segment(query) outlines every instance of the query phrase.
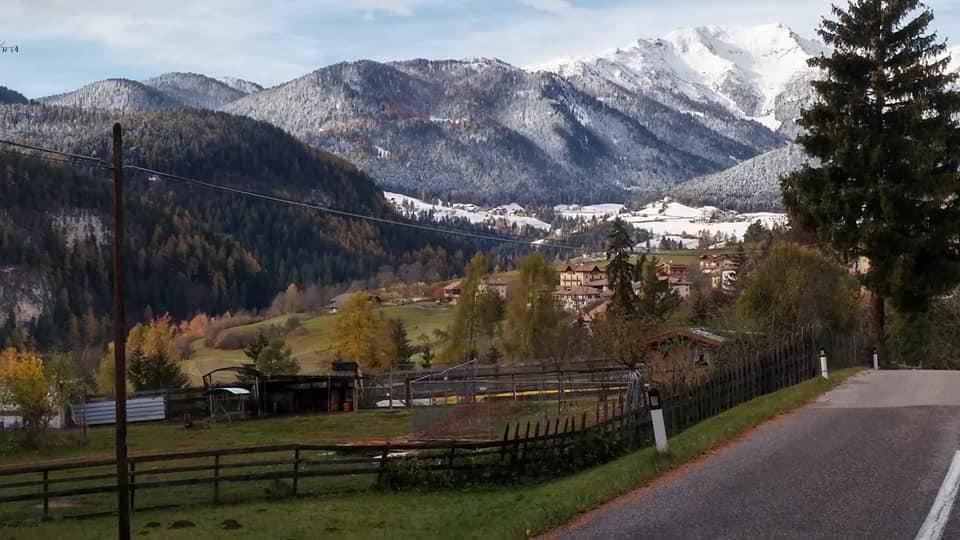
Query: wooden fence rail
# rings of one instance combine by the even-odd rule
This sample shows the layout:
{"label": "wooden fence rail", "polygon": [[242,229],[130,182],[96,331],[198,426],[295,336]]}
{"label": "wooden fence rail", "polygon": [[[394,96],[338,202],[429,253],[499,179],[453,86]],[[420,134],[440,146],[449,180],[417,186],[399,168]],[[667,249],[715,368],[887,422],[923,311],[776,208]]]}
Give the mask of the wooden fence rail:
{"label": "wooden fence rail", "polygon": [[[221,484],[269,480],[290,480],[290,495],[298,495],[303,478],[370,476],[382,481],[392,460],[405,459],[418,462],[422,469],[473,474],[505,472],[521,476],[544,463],[578,457],[572,454],[586,441],[616,436],[621,453],[651,445],[652,429],[648,408],[642,404],[628,410],[623,394],[598,404],[588,423],[588,414],[519,421],[505,426],[502,438],[492,441],[454,441],[351,445],[289,444],[130,456],[129,460],[131,510],[139,492],[176,486],[211,485],[213,502],[220,502]],[[812,336],[800,335],[769,350],[729,367],[719,368],[695,385],[661,389],[668,434],[675,434],[703,420],[762,395],[819,376],[818,344]],[[0,503],[41,500],[44,516],[48,515],[51,499],[84,495],[116,492],[115,474],[107,469],[116,465],[112,459],[0,468]],[[862,339],[830,340],[829,349],[847,357],[840,365],[856,365],[866,362],[866,354],[861,359]],[[8,495],[13,490],[27,491]]]}

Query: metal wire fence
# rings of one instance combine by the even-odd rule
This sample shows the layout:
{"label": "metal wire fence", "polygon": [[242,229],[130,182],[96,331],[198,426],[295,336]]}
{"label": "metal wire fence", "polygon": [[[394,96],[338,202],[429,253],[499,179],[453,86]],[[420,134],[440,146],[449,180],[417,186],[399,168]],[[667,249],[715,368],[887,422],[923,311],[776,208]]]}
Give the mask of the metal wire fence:
{"label": "metal wire fence", "polygon": [[629,370],[617,366],[581,371],[575,370],[500,374],[482,373],[477,361],[469,361],[443,371],[425,376],[410,382],[411,433],[421,440],[464,439],[491,439],[499,436],[507,424],[529,420],[533,421],[597,410],[608,401],[621,399],[626,391]]}

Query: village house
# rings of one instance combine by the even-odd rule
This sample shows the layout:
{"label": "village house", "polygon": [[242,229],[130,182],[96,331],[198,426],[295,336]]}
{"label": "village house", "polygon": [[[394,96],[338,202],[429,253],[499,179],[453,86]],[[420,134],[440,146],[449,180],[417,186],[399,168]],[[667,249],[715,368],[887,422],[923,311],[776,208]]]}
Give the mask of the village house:
{"label": "village house", "polygon": [[453,304],[456,304],[461,294],[461,281],[457,280],[447,285],[442,288],[442,302]]}
{"label": "village house", "polygon": [[669,331],[659,334],[648,339],[647,344],[662,352],[669,348],[673,351],[683,351],[682,358],[684,362],[694,365],[710,365],[717,350],[727,341],[727,337],[703,328],[695,327]]}
{"label": "village house", "polygon": [[[690,296],[692,288],[692,283],[687,277],[688,265],[675,263],[671,261],[659,263],[657,269],[658,278],[662,281],[667,281],[671,291],[677,294],[681,299],[685,299]],[[634,283],[634,289],[639,293],[641,282]]]}
{"label": "village house", "polygon": [[729,291],[735,288],[737,280],[737,273],[739,265],[735,259],[730,254],[710,255],[704,254],[699,259],[699,267],[702,274],[709,275],[711,279],[711,288],[720,290]]}
{"label": "village house", "polygon": [[669,283],[671,291],[677,294],[681,299],[685,300],[691,295],[692,283],[684,277],[665,277]]}
{"label": "village house", "polygon": [[688,265],[676,263],[672,261],[666,261],[658,264],[657,270],[659,275],[674,278],[681,278],[685,277],[688,269]]}
{"label": "village house", "polygon": [[592,287],[582,286],[577,286],[570,288],[559,288],[554,292],[554,296],[564,310],[573,313],[583,313],[587,306],[603,300],[607,295],[603,291]]}
{"label": "village house", "polygon": [[578,265],[568,265],[561,270],[560,275],[560,287],[568,289],[581,286],[585,286],[589,283],[593,282],[597,282],[605,279],[605,273],[597,264],[580,264]]}
{"label": "village house", "polygon": [[[336,314],[347,302],[355,292],[354,290],[350,292],[346,292],[336,296],[329,301],[325,308],[328,314]],[[376,295],[370,295],[370,299],[374,300],[377,305],[381,305],[383,302],[381,297]]]}
{"label": "village house", "polygon": [[492,277],[492,276],[483,279],[478,285],[478,290],[481,294],[487,291],[495,291],[501,299],[506,300],[508,293],[508,285],[499,277]]}

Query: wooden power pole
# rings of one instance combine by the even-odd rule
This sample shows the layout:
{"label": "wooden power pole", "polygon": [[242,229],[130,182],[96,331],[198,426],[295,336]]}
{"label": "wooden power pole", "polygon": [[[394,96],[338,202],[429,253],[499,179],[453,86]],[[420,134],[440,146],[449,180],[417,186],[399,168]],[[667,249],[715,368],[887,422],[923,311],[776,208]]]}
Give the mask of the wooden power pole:
{"label": "wooden power pole", "polygon": [[122,131],[120,123],[115,123],[113,127],[113,159],[114,199],[113,210],[114,214],[113,235],[114,287],[113,291],[115,384],[116,448],[118,519],[118,539],[123,540],[130,540],[130,503],[127,449],[126,372],[125,341],[124,281],[123,236],[124,223],[123,214],[123,192]]}

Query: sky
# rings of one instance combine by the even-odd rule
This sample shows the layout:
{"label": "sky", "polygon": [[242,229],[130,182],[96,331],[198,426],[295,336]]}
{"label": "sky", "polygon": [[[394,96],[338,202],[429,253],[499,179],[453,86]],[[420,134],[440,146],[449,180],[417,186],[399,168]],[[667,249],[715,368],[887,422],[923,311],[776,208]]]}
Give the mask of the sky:
{"label": "sky", "polygon": [[[19,53],[0,53],[0,83],[33,98],[69,91],[102,78],[121,77],[140,80],[169,71],[199,72],[215,77],[234,76],[273,86],[334,63],[359,59],[398,60],[413,58],[495,57],[519,66],[537,65],[557,58],[586,55],[624,46],[639,38],[659,37],[678,27],[783,23],[804,37],[815,37],[815,29],[831,5],[827,0],[0,0],[0,43],[19,46]],[[936,15],[935,29],[952,44],[960,44],[960,0],[926,0]]]}

